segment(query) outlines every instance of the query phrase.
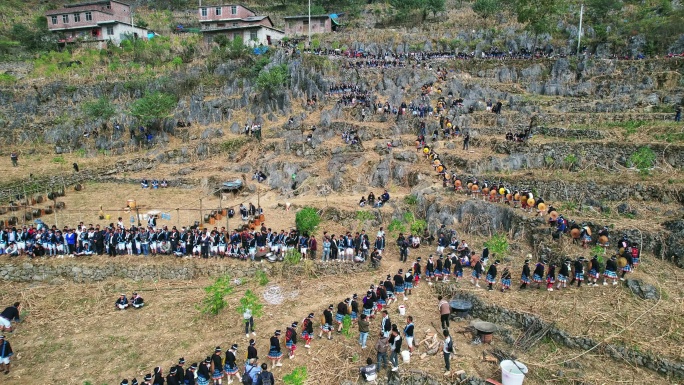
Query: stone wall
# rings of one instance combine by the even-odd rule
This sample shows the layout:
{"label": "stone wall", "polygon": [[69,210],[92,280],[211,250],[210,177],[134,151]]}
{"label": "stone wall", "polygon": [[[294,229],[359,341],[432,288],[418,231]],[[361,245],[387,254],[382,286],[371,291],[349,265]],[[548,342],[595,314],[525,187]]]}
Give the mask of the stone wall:
{"label": "stone wall", "polygon": [[286,277],[308,275],[323,276],[358,273],[370,270],[367,264],[337,264],[307,261],[294,266],[281,263],[256,263],[233,260],[218,261],[208,260],[180,260],[169,258],[156,258],[127,263],[116,261],[105,263],[99,257],[92,260],[34,260],[26,262],[5,262],[0,265],[0,279],[7,281],[22,282],[40,282],[57,283],[65,281],[72,281],[78,283],[86,283],[102,281],[111,278],[131,279],[137,281],[149,281],[165,279],[188,280],[227,274],[234,278],[252,277],[258,271],[264,271],[270,275],[281,275]]}
{"label": "stone wall", "polygon": [[[619,345],[597,341],[586,337],[574,336],[552,325],[547,335],[556,342],[571,348],[585,350],[593,349],[597,353],[609,356],[613,359],[644,367],[670,377],[684,378],[684,363],[675,361],[651,352],[644,352]],[[455,297],[466,299],[472,302],[473,308],[471,312],[472,316],[497,324],[510,326],[516,328],[523,329],[530,327],[533,323],[540,322],[543,327],[548,327],[548,323],[529,313],[523,313],[508,309],[492,304],[488,304],[475,295],[460,290],[453,285],[436,285],[435,290],[442,295],[450,298]],[[594,349],[596,345],[600,346]]]}

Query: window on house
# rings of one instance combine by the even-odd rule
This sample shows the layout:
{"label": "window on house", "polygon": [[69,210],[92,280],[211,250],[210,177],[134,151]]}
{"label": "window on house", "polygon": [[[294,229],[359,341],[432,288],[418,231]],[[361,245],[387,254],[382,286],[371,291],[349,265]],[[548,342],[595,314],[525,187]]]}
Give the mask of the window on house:
{"label": "window on house", "polygon": [[107,27],[107,35],[110,36],[114,35],[114,28],[112,27]]}
{"label": "window on house", "polygon": [[206,18],[208,13],[207,8],[201,8],[201,17]]}
{"label": "window on house", "polygon": [[250,34],[250,40],[255,41],[258,39],[257,32],[258,31],[251,31]]}
{"label": "window on house", "polygon": [[217,23],[216,26],[217,27],[219,28],[227,26],[224,24],[226,23]]}
{"label": "window on house", "polygon": [[320,22],[320,27],[323,28],[324,28],[326,24],[326,20],[325,19],[321,19]]}
{"label": "window on house", "polygon": [[216,16],[220,16],[222,15],[222,11],[221,7],[216,7],[215,10],[215,14]]}
{"label": "window on house", "polygon": [[75,13],[74,16],[74,22],[80,22],[80,15],[79,13]]}
{"label": "window on house", "polygon": [[233,22],[232,25],[233,27],[237,27],[238,25],[238,23],[237,22]]}
{"label": "window on house", "polygon": [[85,12],[85,20],[88,21],[92,21],[92,13],[90,12]]}
{"label": "window on house", "polygon": [[236,15],[237,13],[237,6],[231,6],[231,13],[232,15]]}
{"label": "window on house", "polygon": [[69,15],[65,15],[67,14],[63,15],[62,16],[62,22],[65,23],[69,23]]}
{"label": "window on house", "polygon": [[52,25],[53,24],[57,24],[57,21],[58,19],[56,15],[55,15],[51,16]]}

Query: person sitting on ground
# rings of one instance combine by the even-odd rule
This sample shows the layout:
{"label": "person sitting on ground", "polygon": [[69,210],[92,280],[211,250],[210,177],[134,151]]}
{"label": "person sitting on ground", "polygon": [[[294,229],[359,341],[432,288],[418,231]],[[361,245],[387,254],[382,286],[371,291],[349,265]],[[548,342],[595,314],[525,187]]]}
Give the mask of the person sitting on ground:
{"label": "person sitting on ground", "polygon": [[365,196],[362,196],[359,202],[359,206],[362,207],[364,207],[366,204],[366,200]]}
{"label": "person sitting on ground", "polygon": [[371,358],[369,357],[366,361],[366,366],[364,366],[359,369],[360,373],[367,382],[371,382],[376,380],[377,376],[377,369]]}
{"label": "person sitting on ground", "polygon": [[139,296],[137,292],[134,292],[132,296],[131,303],[133,307],[133,308],[138,309],[142,308],[144,305],[144,301],[142,297],[140,296]]}
{"label": "person sitting on ground", "polygon": [[387,190],[384,190],[384,193],[381,195],[380,200],[381,201],[383,205],[390,200],[390,196]]}
{"label": "person sitting on ground", "polygon": [[168,187],[168,183],[166,179],[163,179],[161,182],[161,186],[162,188],[166,188]]}
{"label": "person sitting on ground", "polygon": [[15,302],[13,305],[6,308],[0,314],[0,334],[4,331],[10,332],[14,331],[11,325],[11,322],[20,322],[20,302]]}
{"label": "person sitting on ground", "polygon": [[169,255],[171,252],[171,247],[170,243],[164,240],[160,244],[158,252],[161,254],[165,255]]}
{"label": "person sitting on ground", "polygon": [[369,205],[372,206],[375,204],[375,196],[373,192],[370,192],[367,200]]}
{"label": "person sitting on ground", "polygon": [[11,257],[15,257],[19,256],[19,251],[17,246],[15,242],[10,242],[6,249],[5,248],[4,254],[5,254]]}
{"label": "person sitting on ground", "polygon": [[152,188],[154,189],[158,189],[159,187],[159,181],[155,179],[152,182]]}
{"label": "person sitting on ground", "polygon": [[125,295],[126,294],[121,294],[120,296],[115,303],[115,305],[116,309],[120,310],[124,310],[129,307],[129,302]]}
{"label": "person sitting on ground", "polygon": [[146,179],[142,179],[141,182],[141,188],[148,188],[149,186],[148,180]]}

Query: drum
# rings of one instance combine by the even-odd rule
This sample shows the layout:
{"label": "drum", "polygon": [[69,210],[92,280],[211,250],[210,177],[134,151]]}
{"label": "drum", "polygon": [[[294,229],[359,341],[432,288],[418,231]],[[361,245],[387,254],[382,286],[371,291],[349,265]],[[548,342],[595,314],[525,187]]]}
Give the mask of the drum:
{"label": "drum", "polygon": [[423,148],[423,152],[425,155],[429,154],[430,150],[431,149],[427,146]]}
{"label": "drum", "polygon": [[482,189],[482,191],[483,195],[487,195],[489,192],[489,188],[486,187]]}
{"label": "drum", "polygon": [[531,207],[534,207],[535,203],[535,200],[531,198],[528,198],[526,202],[527,205]]}
{"label": "drum", "polygon": [[583,227],[583,228],[590,237],[592,235],[591,228],[589,226],[587,226]]}
{"label": "drum", "polygon": [[508,193],[507,195],[506,193],[506,200],[511,201],[512,201],[513,197],[512,194]]}
{"label": "drum", "polygon": [[439,173],[441,173],[445,171],[444,166],[440,165],[436,168],[436,171]]}
{"label": "drum", "polygon": [[495,197],[497,193],[495,190],[491,190],[489,194],[491,197]]}
{"label": "drum", "polygon": [[445,173],[445,178],[446,180],[450,180],[451,179],[451,175],[449,173]]}
{"label": "drum", "polygon": [[457,187],[461,187],[462,185],[462,184],[461,180],[457,179],[456,181],[455,179],[454,185]]}
{"label": "drum", "polygon": [[441,161],[439,159],[435,159],[433,162],[434,167],[435,166],[437,166],[441,165]]}
{"label": "drum", "polygon": [[473,185],[473,184],[474,183],[471,182],[467,183],[468,190],[469,189],[471,189]]}
{"label": "drum", "polygon": [[575,239],[579,239],[580,237],[581,232],[580,229],[577,228],[573,228],[570,232],[572,238]]}
{"label": "drum", "polygon": [[523,204],[526,204],[528,199],[527,198],[527,197],[523,195],[519,197],[519,201]]}
{"label": "drum", "polygon": [[608,243],[608,237],[604,235],[602,235],[598,238],[598,242],[600,245],[604,245]]}
{"label": "drum", "polygon": [[500,195],[504,195],[505,193],[505,188],[501,187],[500,187],[498,191]]}
{"label": "drum", "polygon": [[520,195],[519,193],[515,193],[514,198],[516,201],[519,200],[520,200]]}
{"label": "drum", "polygon": [[479,188],[478,185],[474,184],[472,184],[470,188],[472,192],[478,191]]}
{"label": "drum", "polygon": [[546,211],[547,207],[545,203],[539,203],[538,208],[538,210],[544,212],[542,211]]}
{"label": "drum", "polygon": [[551,219],[555,221],[555,219],[556,221],[559,215],[556,211],[551,211],[549,214]]}

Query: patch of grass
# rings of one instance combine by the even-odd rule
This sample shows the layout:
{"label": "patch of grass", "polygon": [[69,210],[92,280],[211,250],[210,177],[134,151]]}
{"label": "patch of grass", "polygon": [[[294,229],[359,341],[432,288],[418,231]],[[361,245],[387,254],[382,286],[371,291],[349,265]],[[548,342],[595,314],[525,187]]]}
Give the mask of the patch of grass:
{"label": "patch of grass", "polygon": [[413,194],[409,194],[404,197],[404,203],[408,204],[406,205],[414,206],[418,204],[417,196]]}
{"label": "patch of grass", "polygon": [[255,273],[255,277],[257,281],[260,286],[265,286],[269,281],[268,275],[263,271],[260,270]]}
{"label": "patch of grass", "polygon": [[640,147],[635,153],[631,155],[628,161],[628,166],[632,166],[636,167],[641,175],[649,175],[650,171],[649,171],[655,164],[656,159],[656,155],[654,151],[647,147]]}
{"label": "patch of grass", "polygon": [[61,164],[65,164],[66,162],[65,158],[64,157],[60,155],[60,156],[53,157],[52,162],[52,163]]}
{"label": "patch of grass", "polygon": [[356,219],[361,222],[362,222],[375,219],[375,215],[372,213],[373,212],[360,210],[356,212]]}
{"label": "patch of grass", "polygon": [[390,223],[388,227],[388,231],[392,233],[400,232],[404,232],[406,231],[406,227],[405,226],[401,221],[397,219],[393,219]]}
{"label": "patch of grass", "polygon": [[285,264],[291,265],[295,265],[299,263],[301,261],[302,257],[300,252],[296,249],[290,249],[292,250],[288,250],[285,254],[284,260]]}
{"label": "patch of grass", "polygon": [[248,141],[248,139],[244,137],[238,137],[240,138],[235,138],[224,141],[220,146],[221,150],[223,151],[232,153],[238,150],[244,146]]}
{"label": "patch of grass", "polygon": [[296,367],[293,371],[283,377],[283,383],[286,385],[304,385],[306,381],[307,377],[307,369],[304,365],[299,367]]}

